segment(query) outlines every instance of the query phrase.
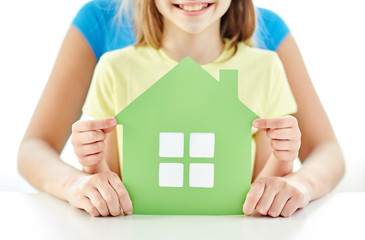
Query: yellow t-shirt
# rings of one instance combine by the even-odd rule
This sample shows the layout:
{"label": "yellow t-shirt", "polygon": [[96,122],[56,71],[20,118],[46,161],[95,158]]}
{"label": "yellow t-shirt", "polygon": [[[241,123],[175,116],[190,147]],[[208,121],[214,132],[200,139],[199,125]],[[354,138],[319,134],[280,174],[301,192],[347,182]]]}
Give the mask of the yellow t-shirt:
{"label": "yellow t-shirt", "polygon": [[[149,46],[131,46],[126,48],[109,52],[102,56],[95,70],[91,85],[83,110],[85,114],[96,119],[109,117],[113,117],[140,95],[169,71],[178,64],[161,50],[157,50]],[[274,118],[294,113],[296,112],[297,106],[289,85],[287,81],[284,69],[280,60],[275,52],[253,48],[241,43],[238,45],[238,49],[234,56],[230,57],[233,50],[228,48],[228,41],[226,41],[225,49],[217,59],[211,63],[201,66],[216,79],[219,80],[219,69],[238,69],[238,95],[240,100],[261,118]],[[118,148],[120,163],[122,167],[122,150],[123,130],[122,126],[117,125],[117,134]],[[254,136],[257,130],[253,128],[252,135],[252,168],[253,170],[256,147]]]}

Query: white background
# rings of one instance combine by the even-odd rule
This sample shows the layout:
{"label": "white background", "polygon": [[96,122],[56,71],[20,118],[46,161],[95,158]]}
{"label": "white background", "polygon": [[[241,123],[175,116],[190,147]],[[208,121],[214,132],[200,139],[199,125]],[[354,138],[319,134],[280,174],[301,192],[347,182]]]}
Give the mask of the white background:
{"label": "white background", "polygon": [[[345,1],[335,0],[308,0],[304,1],[294,0],[255,0],[258,6],[265,7],[275,11],[286,21],[297,41],[316,89],[331,121],[336,134],[345,154],[347,166],[346,174],[336,191],[365,191],[365,155],[364,151],[365,143],[364,136],[365,104],[365,60],[365,34],[364,30],[365,17],[362,0],[349,0]],[[22,137],[50,73],[65,33],[78,9],[87,1],[83,0],[19,0],[17,1],[2,1],[0,11],[0,114],[0,191],[35,191],[18,175],[16,165],[18,148]],[[67,162],[77,162],[68,145],[63,156]]]}

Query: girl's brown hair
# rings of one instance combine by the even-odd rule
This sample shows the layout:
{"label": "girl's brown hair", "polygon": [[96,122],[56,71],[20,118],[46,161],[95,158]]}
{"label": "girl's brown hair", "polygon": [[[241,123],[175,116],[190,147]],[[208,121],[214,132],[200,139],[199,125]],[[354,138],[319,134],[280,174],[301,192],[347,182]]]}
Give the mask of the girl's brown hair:
{"label": "girl's brown hair", "polygon": [[[237,44],[240,42],[244,42],[249,45],[251,45],[251,39],[255,31],[256,23],[255,9],[252,0],[232,0],[230,7],[221,19],[220,33],[222,38],[227,38],[231,40],[231,48],[232,46],[236,52],[237,49]],[[133,13],[136,37],[136,45],[149,45],[157,49],[161,47],[161,41],[163,29],[163,18],[156,7],[155,0],[134,0],[134,9]]]}

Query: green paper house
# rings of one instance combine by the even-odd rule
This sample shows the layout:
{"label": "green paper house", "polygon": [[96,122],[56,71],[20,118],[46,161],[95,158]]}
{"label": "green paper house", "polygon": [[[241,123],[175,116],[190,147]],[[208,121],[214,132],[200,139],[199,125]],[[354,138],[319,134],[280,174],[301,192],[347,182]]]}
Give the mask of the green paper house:
{"label": "green paper house", "polygon": [[238,70],[220,70],[219,82],[190,58],[185,58],[141,95],[114,117],[123,125],[123,167],[122,172],[123,182],[129,193],[133,204],[134,214],[196,214],[201,215],[242,214],[242,207],[247,193],[251,184],[251,131],[252,121],[259,117],[238,99]]}

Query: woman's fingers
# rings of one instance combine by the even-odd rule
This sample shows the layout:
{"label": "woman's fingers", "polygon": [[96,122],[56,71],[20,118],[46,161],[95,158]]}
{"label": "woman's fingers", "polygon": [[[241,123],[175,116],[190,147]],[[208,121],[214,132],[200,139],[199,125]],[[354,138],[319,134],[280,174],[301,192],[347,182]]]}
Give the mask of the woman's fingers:
{"label": "woman's fingers", "polygon": [[288,189],[286,190],[280,191],[275,197],[270,208],[267,213],[269,215],[272,217],[276,217],[280,216],[284,207],[288,200],[292,197],[293,193]]}
{"label": "woman's fingers", "polygon": [[244,214],[249,215],[255,210],[259,213],[263,215],[269,215],[273,217],[277,217],[279,216],[288,217],[292,215],[296,210],[303,207],[307,205],[309,201],[308,193],[306,193],[304,189],[295,183],[293,184],[289,182],[284,178],[280,177],[267,177],[258,179],[252,186],[251,190],[247,195],[246,200],[243,207]]}
{"label": "woman's fingers", "polygon": [[252,184],[252,186],[246,197],[243,207],[243,211],[245,215],[251,215],[255,209],[257,204],[261,198],[263,193],[264,193],[265,187],[265,183],[264,179],[259,179],[259,180]]}
{"label": "woman's fingers", "polygon": [[95,217],[97,217],[101,215],[94,205],[91,203],[90,199],[86,197],[82,197],[79,201],[78,204],[79,205],[74,207],[76,207],[84,210],[92,216]]}
{"label": "woman's fingers", "polygon": [[128,215],[132,214],[133,210],[132,202],[128,193],[128,191],[127,191],[119,177],[116,174],[108,179],[111,185],[117,194],[119,198],[120,204],[124,214]]}
{"label": "woman's fingers", "polygon": [[100,193],[107,205],[109,214],[113,216],[119,216],[121,212],[120,210],[121,208],[119,198],[116,192],[112,187],[108,180],[98,188],[99,193]]}
{"label": "woman's fingers", "polygon": [[118,175],[113,172],[104,172],[91,175],[83,174],[75,182],[71,189],[67,198],[71,205],[78,208],[83,209],[91,215],[95,217],[100,216],[119,216],[121,212],[121,208],[126,214],[132,214],[133,208],[129,195]]}
{"label": "woman's fingers", "polygon": [[278,178],[267,178],[265,182],[265,190],[263,194],[256,207],[256,211],[263,215],[267,215],[269,210],[271,207],[274,200],[276,196],[283,188],[285,184],[285,182]]}
{"label": "woman's fingers", "polygon": [[102,216],[108,216],[109,214],[109,210],[106,202],[98,190],[98,189],[94,188],[96,189],[91,189],[87,195],[87,196],[92,204],[98,211]]}

